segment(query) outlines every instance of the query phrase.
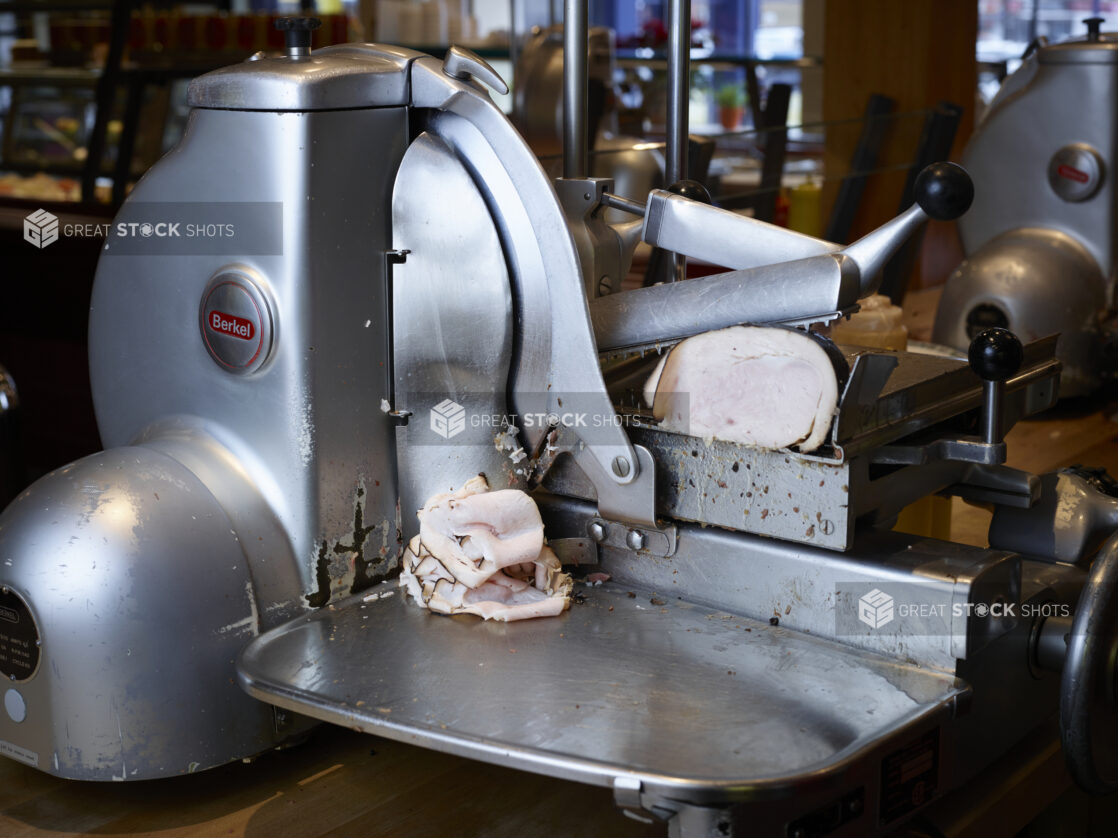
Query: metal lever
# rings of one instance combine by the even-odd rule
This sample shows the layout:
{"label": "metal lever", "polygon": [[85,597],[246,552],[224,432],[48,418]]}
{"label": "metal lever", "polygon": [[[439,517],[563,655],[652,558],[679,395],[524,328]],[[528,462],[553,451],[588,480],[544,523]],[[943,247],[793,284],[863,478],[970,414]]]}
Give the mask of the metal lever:
{"label": "metal lever", "polygon": [[850,245],[843,252],[857,263],[861,274],[862,298],[876,292],[880,283],[879,276],[886,263],[909,237],[927,220],[948,221],[961,217],[969,208],[974,198],[974,185],[967,172],[960,166],[946,161],[929,165],[920,172],[914,184],[915,204],[899,216]]}
{"label": "metal lever", "polygon": [[984,382],[984,398],[982,422],[982,441],[987,445],[1004,447],[1002,422],[1005,382],[1020,370],[1024,355],[1021,341],[1010,331],[1003,328],[989,328],[977,335],[971,343],[968,352],[968,360],[972,369]]}
{"label": "metal lever", "polygon": [[599,352],[651,347],[706,331],[743,323],[805,323],[830,321],[876,290],[879,271],[912,232],[928,218],[945,219],[956,217],[968,208],[973,197],[973,184],[965,171],[952,163],[939,163],[926,168],[916,182],[917,205],[847,248],[731,213],[663,189],[651,193],[642,233],[645,242],[719,263],[750,263],[748,267],[712,276],[614,294],[591,301],[590,310]]}
{"label": "metal lever", "polygon": [[[936,460],[948,460],[973,463],[983,466],[998,466],[1006,461],[1007,454],[1003,427],[1005,383],[1019,371],[1024,358],[1024,350],[1018,338],[1006,328],[990,328],[976,336],[969,347],[968,359],[973,372],[983,381],[982,433],[980,437],[969,436],[940,438],[921,444],[897,444],[880,446],[870,457],[873,463],[917,465]],[[994,488],[997,496],[1002,494],[997,487],[984,486],[981,473],[977,482],[969,488],[979,492],[956,491],[971,500],[981,500],[985,489]],[[1036,478],[1023,472],[1016,472],[1026,479],[1027,494],[1023,497],[1026,507],[1033,502],[1038,485]],[[1015,470],[1003,469],[993,474],[1012,474]]]}
{"label": "metal lever", "polygon": [[636,216],[644,217],[646,213],[647,209],[646,205],[609,192],[604,192],[601,197],[601,206],[607,208],[613,208],[627,212]]}
{"label": "metal lever", "polygon": [[643,239],[650,244],[739,270],[842,251],[855,262],[861,275],[862,297],[873,293],[877,286],[874,281],[884,264],[918,227],[928,219],[951,220],[964,214],[973,200],[973,183],[964,169],[952,163],[936,163],[925,168],[918,177],[915,186],[916,203],[905,212],[846,248],[826,241],[700,203],[664,190],[654,190],[649,197]]}
{"label": "metal lever", "polygon": [[456,45],[452,45],[447,52],[443,64],[443,71],[450,77],[465,81],[473,77],[501,94],[507,94],[509,90],[508,86],[494,68],[483,59],[472,51]]}

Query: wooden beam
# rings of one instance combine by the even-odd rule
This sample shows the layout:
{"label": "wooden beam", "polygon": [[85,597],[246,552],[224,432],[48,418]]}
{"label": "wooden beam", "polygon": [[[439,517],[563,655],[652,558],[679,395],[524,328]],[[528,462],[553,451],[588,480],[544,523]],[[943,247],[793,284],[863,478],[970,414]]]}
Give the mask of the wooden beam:
{"label": "wooden beam", "polygon": [[[825,178],[824,205],[828,213],[840,180],[848,171],[860,128],[851,122],[861,117],[870,94],[882,94],[895,100],[897,114],[908,114],[930,108],[945,100],[965,108],[952,155],[956,159],[973,129],[973,115],[977,81],[975,53],[977,36],[977,4],[970,0],[829,0],[824,4],[823,73],[823,116],[828,124],[824,165]],[[852,237],[863,235],[895,215],[905,182],[904,166],[914,158],[923,122],[922,114],[895,118],[888,132],[881,165],[887,172],[870,177],[851,232]],[[936,242],[940,237],[932,230],[928,240]]]}

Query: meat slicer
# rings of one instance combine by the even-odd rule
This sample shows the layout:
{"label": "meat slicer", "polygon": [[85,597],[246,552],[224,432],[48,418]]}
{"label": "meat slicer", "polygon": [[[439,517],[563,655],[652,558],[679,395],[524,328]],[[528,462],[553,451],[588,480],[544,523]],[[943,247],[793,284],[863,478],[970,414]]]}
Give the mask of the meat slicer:
{"label": "meat slicer", "polygon": [[[673,836],[769,834],[804,836],[883,834],[975,774],[1036,727],[1058,716],[1072,773],[1093,791],[1117,784],[1114,725],[1115,563],[1115,501],[1080,475],[1033,476],[1005,467],[1004,429],[1056,399],[1054,338],[1021,345],[1004,332],[981,336],[970,364],[950,358],[844,348],[849,370],[826,445],[814,453],[762,450],[661,430],[628,396],[659,348],[696,333],[742,322],[802,326],[839,318],[875,289],[881,264],[927,216],[954,217],[971,201],[966,173],[944,164],[922,177],[918,205],[846,249],[721,210],[668,189],[639,202],[612,197],[609,181],[571,176],[552,183],[485,89],[503,82],[477,55],[453,47],[442,60],[401,48],[359,43],[310,51],[308,21],[288,21],[288,49],[195,79],[185,138],[138,183],[114,223],[98,267],[90,321],[91,378],[104,450],[37,481],[0,516],[0,753],[57,776],[85,780],[139,780],[197,771],[284,744],[321,720],[502,765],[608,787],[625,813],[666,821]],[[434,615],[403,600],[391,578],[424,499],[483,473],[492,487],[532,490],[553,548],[570,565],[609,574],[559,617],[508,624]],[[889,530],[900,508],[936,491],[997,505],[989,550]],[[722,274],[598,297],[621,277],[636,240],[727,266]],[[599,217],[606,206],[628,211],[634,220],[609,227]]]}
{"label": "meat slicer", "polygon": [[1060,332],[1057,355],[1062,362],[1061,395],[1074,396],[1092,392],[1113,369],[1107,348],[1108,316],[1114,306],[1117,224],[1113,175],[1118,128],[1113,102],[1118,85],[1118,41],[1100,32],[1102,18],[1091,18],[1085,39],[1034,46],[996,95],[963,156],[963,164],[976,181],[975,206],[957,223],[967,259],[951,274],[941,298],[932,338],[938,343],[963,348],[980,330],[990,326],[1008,327],[1026,340]]}

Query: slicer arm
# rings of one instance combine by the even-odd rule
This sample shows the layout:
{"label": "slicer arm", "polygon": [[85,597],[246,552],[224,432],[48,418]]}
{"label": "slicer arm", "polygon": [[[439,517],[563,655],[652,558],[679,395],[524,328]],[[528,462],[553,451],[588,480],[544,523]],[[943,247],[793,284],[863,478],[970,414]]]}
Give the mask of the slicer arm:
{"label": "slicer arm", "polygon": [[663,189],[656,189],[649,194],[641,239],[650,245],[734,269],[745,269],[836,252],[840,246],[721,208],[702,203]]}
{"label": "slicer arm", "polygon": [[973,185],[964,169],[952,163],[936,163],[924,169],[915,183],[916,203],[903,213],[851,245],[846,247],[702,203],[667,190],[655,190],[649,195],[642,238],[651,245],[739,270],[842,251],[854,261],[862,276],[862,297],[876,291],[876,279],[885,263],[927,219],[950,220],[961,215],[968,209],[973,198]]}
{"label": "slicer arm", "polygon": [[590,311],[599,351],[603,353],[620,350],[650,348],[704,332],[745,323],[795,323],[802,320],[829,320],[856,303],[859,296],[859,273],[853,261],[838,253],[827,253],[807,258],[675,283],[662,284],[598,298],[590,303]]}
{"label": "slicer arm", "polygon": [[881,268],[920,225],[930,218],[945,220],[960,216],[969,207],[974,188],[964,169],[949,162],[926,167],[916,183],[917,202],[907,211],[846,248],[715,208],[671,192],[656,190],[649,198],[643,231],[644,240],[653,245],[739,268],[718,275],[597,298],[590,306],[599,352],[648,347],[739,323],[805,323],[831,320],[877,290]]}

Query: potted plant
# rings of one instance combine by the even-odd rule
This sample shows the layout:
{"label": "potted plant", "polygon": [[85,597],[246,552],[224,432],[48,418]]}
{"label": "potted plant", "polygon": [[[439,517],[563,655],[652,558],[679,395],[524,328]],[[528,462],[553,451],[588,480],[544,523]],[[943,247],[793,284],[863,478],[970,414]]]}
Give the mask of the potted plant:
{"label": "potted plant", "polygon": [[741,84],[730,83],[722,86],[718,89],[715,96],[719,114],[719,122],[726,131],[731,131],[737,128],[743,120],[746,102],[745,92]]}

